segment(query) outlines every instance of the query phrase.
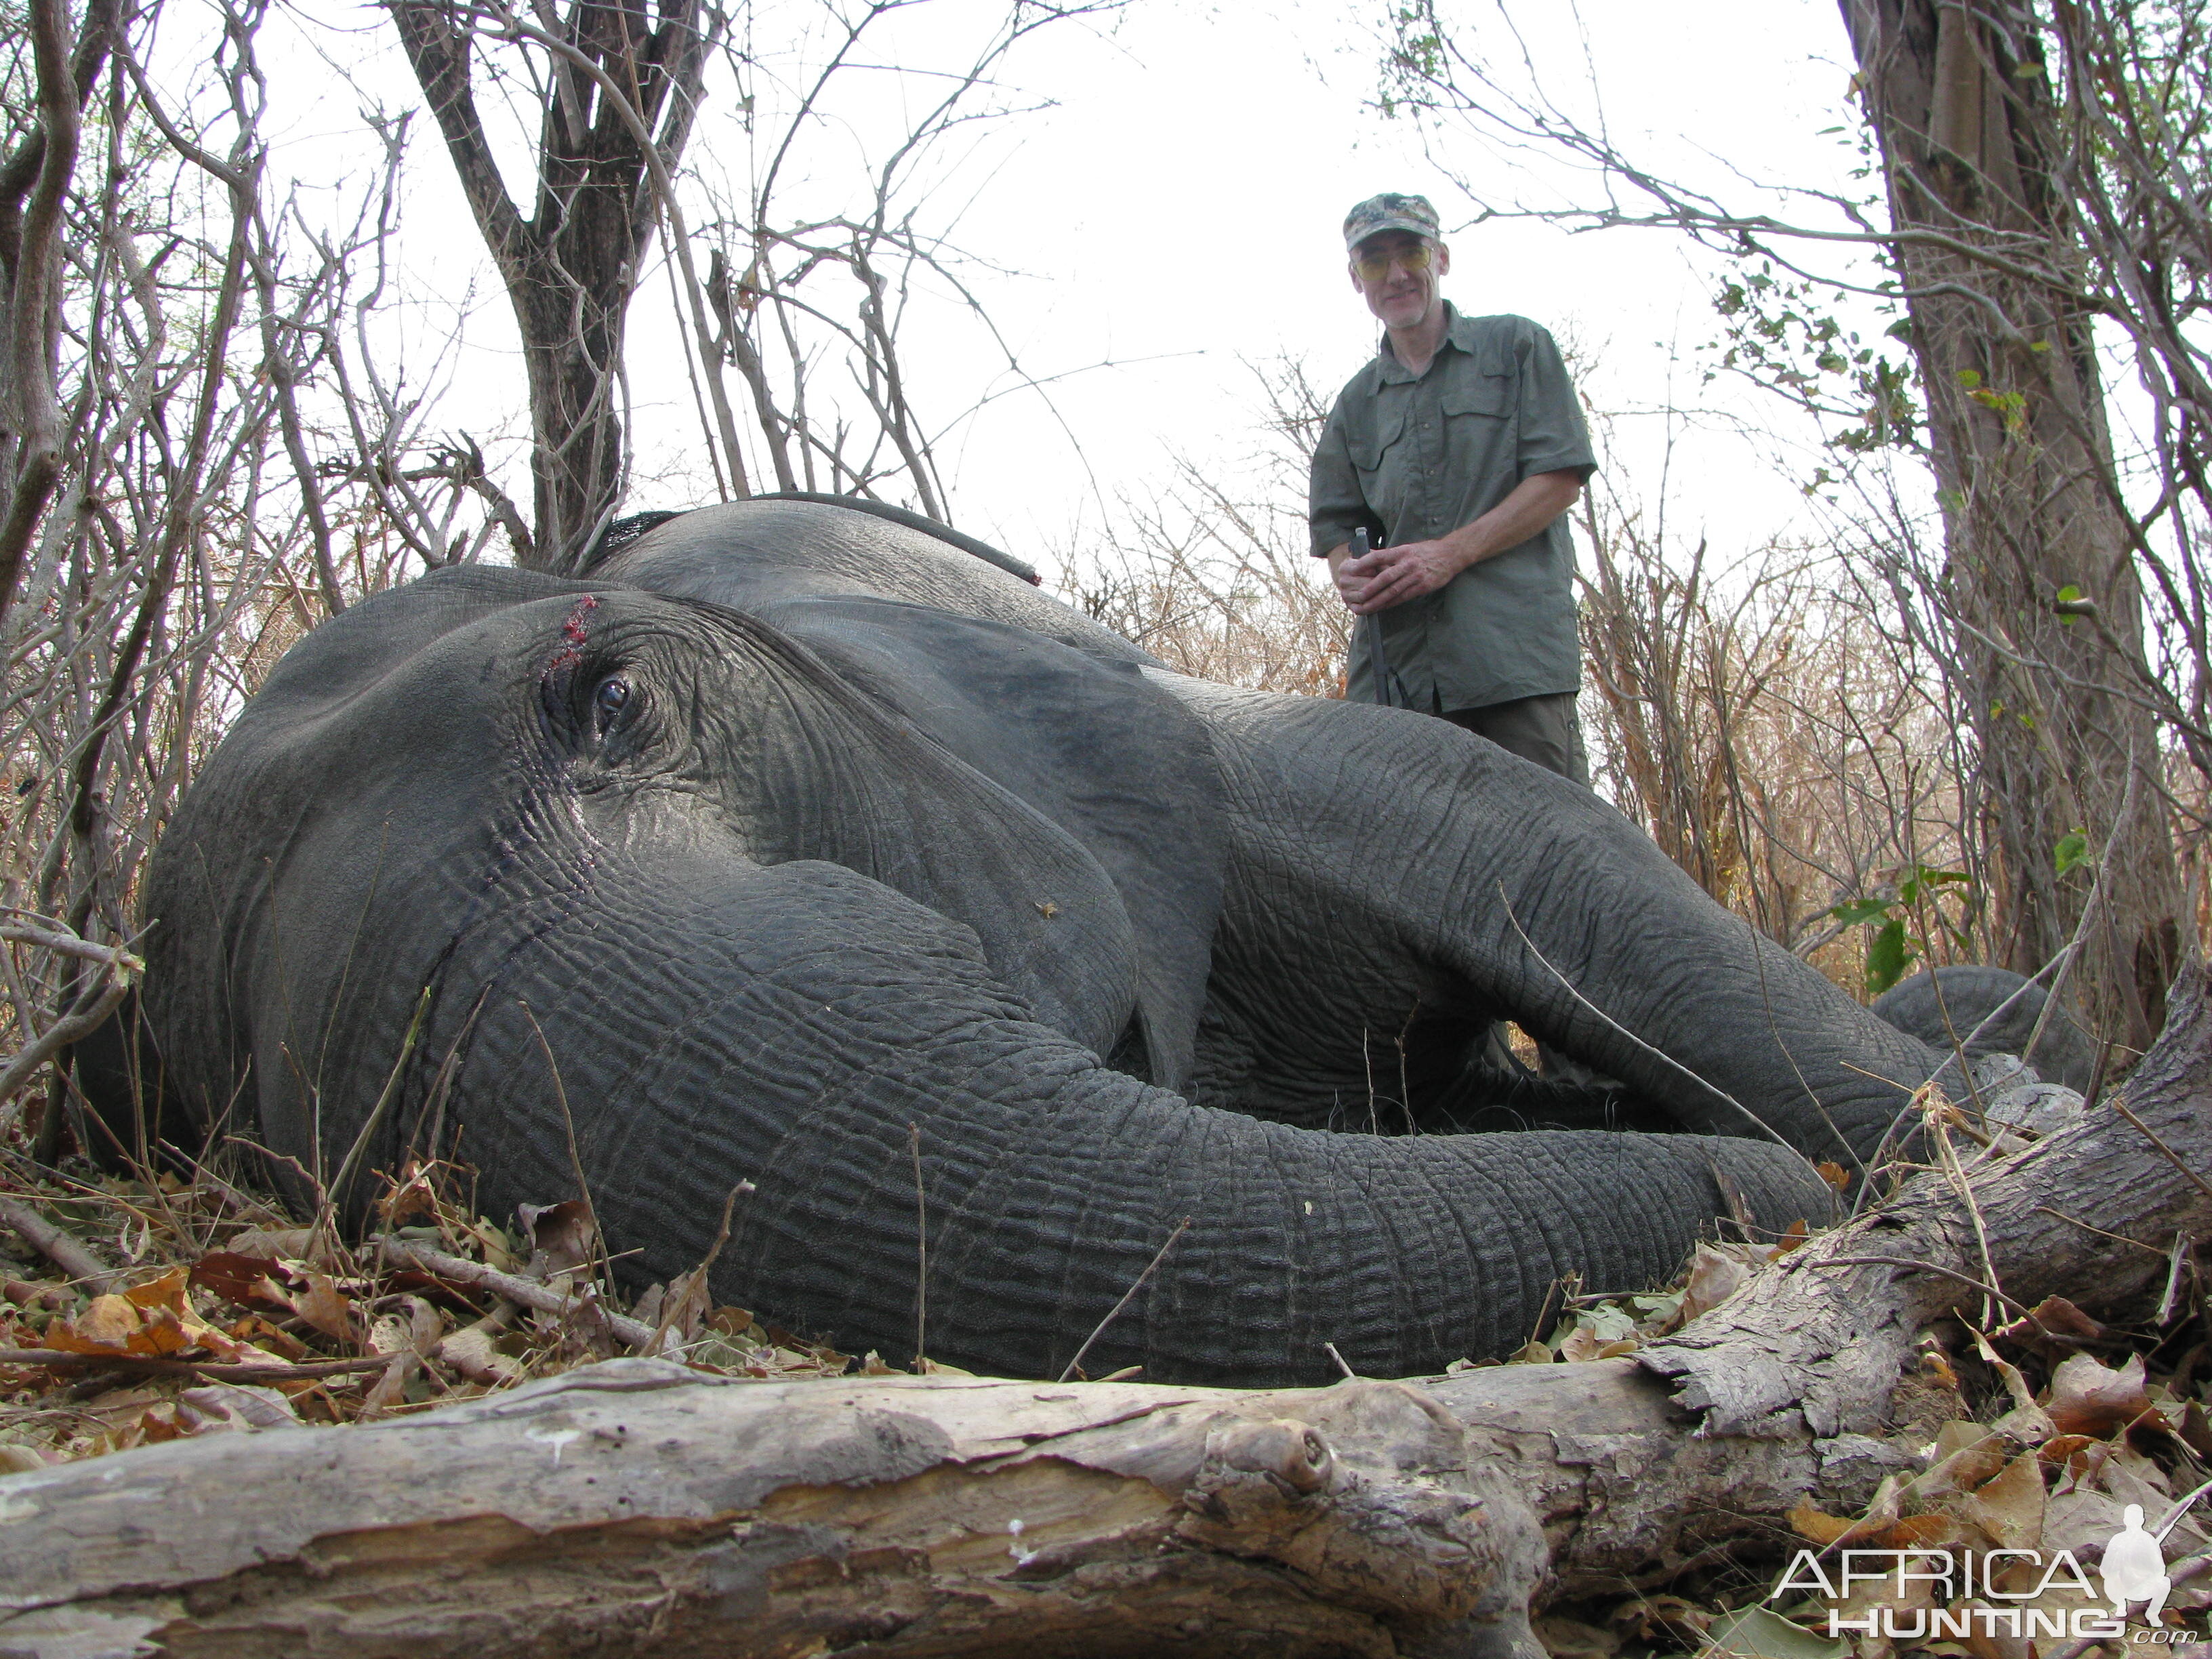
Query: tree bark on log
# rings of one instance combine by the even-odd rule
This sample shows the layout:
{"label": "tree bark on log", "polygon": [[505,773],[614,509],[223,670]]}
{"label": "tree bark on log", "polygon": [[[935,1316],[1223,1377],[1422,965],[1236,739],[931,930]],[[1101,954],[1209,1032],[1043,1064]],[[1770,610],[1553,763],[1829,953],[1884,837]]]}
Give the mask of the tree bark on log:
{"label": "tree bark on log", "polygon": [[2053,1293],[2110,1309],[2161,1276],[2174,1237],[2211,1231],[2212,1068],[2212,1015],[2201,964],[2188,967],[2166,1031],[2127,1087],[2129,1117],[2109,1106],[2012,1158],[1914,1177],[1892,1200],[1787,1256],[1707,1316],[1632,1358],[1278,1392],[929,1377],[760,1384],[705,1378],[664,1359],[620,1359],[437,1413],[349,1429],[211,1436],[0,1480],[0,1657],[453,1656],[881,1653],[1540,1656],[1528,1616],[1553,1601],[1662,1579],[1714,1548],[1765,1533],[1803,1498],[1854,1506],[1908,1455],[1876,1437],[1928,1322],[1978,1305],[1978,1280],[2026,1304]]}

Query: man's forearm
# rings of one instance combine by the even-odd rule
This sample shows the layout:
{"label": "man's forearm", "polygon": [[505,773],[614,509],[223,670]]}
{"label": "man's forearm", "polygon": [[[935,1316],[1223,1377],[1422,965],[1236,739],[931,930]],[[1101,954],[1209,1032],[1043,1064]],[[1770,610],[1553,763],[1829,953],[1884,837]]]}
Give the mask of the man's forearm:
{"label": "man's forearm", "polygon": [[1521,482],[1496,507],[1439,539],[1450,549],[1464,570],[1531,540],[1574,503],[1583,485],[1579,475],[1569,470],[1534,474]]}

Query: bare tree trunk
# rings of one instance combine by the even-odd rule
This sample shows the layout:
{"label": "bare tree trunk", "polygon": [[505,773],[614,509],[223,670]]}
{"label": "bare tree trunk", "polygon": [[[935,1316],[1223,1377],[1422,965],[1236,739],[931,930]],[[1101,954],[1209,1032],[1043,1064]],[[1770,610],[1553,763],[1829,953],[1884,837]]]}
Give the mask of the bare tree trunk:
{"label": "bare tree trunk", "polygon": [[[466,197],[505,283],[523,340],[532,422],[535,531],[528,562],[556,574],[573,572],[620,501],[625,471],[620,377],[626,319],[661,202],[659,185],[674,175],[697,107],[706,58],[721,27],[720,15],[697,0],[662,0],[657,15],[600,0],[574,0],[554,34],[497,10],[471,10],[436,0],[403,0],[392,8],[402,41],[441,128]],[[475,51],[481,35],[540,49],[544,86],[534,212],[526,219],[507,193],[475,99]]]}
{"label": "bare tree trunk", "polygon": [[2008,966],[2032,974],[2075,938],[2094,879],[2097,907],[2072,975],[2096,1029],[2139,1051],[2160,1025],[2179,946],[2180,891],[2160,791],[2157,722],[2148,706],[2115,690],[2142,679],[2142,597],[2130,521],[2112,493],[2112,462],[2088,317],[2037,273],[2075,270],[2046,150],[2048,94],[2035,19],[2015,0],[1841,0],[1888,180],[1893,268],[1905,290],[1923,385],[1947,536],[1948,604],[1972,682],[1966,690],[1980,751],[1983,804],[1994,857],[1997,927]]}
{"label": "bare tree trunk", "polygon": [[64,207],[78,154],[80,112],[99,76],[120,23],[118,0],[92,0],[80,32],[72,29],[66,0],[31,0],[27,24],[36,86],[36,122],[22,143],[0,162],[0,617],[15,599],[24,560],[63,474],[64,433],[57,381],[63,298],[61,245]]}
{"label": "bare tree trunk", "polygon": [[940,1378],[733,1384],[658,1360],[617,1360],[442,1412],[359,1428],[211,1437],[0,1480],[0,1655],[86,1658],[143,1650],[247,1659],[313,1651],[438,1656],[773,1654],[868,1644],[870,1652],[996,1654],[1426,1654],[1537,1659],[1530,1609],[1669,1570],[1728,1541],[1772,1538],[1805,1494],[1856,1507],[1910,1455],[1876,1438],[1925,1323],[1979,1300],[1960,1277],[2029,1302],[2055,1292],[2109,1307],[2163,1273],[2169,1242],[2212,1227],[2212,1189],[2181,1170],[2212,1168],[2212,1012],[2197,966],[2161,1038],[2129,1084],[2129,1121],[2110,1107],[2010,1159],[1958,1176],[1922,1175],[1879,1212],[1791,1254],[1708,1316],[1630,1359],[1480,1370],[1415,1384],[1351,1380],[1327,1389],[1258,1391]]}

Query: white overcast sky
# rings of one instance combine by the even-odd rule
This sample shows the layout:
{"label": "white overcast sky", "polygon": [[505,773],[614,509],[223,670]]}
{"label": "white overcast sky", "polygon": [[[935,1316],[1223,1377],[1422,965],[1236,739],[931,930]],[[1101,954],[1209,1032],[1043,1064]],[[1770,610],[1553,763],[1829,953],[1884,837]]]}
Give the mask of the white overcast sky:
{"label": "white overcast sky", "polygon": [[[1338,225],[1351,202],[1382,189],[1426,191],[1452,226],[1470,216],[1408,124],[1373,115],[1376,46],[1365,32],[1389,0],[1272,0],[1217,5],[1135,0],[1109,32],[1048,30],[1008,64],[1011,82],[1054,106],[981,134],[943,196],[963,203],[954,240],[1006,270],[974,271],[975,288],[1030,373],[1042,377],[1115,362],[1054,384],[1049,411],[1034,392],[1000,397],[945,440],[940,457],[962,525],[1029,556],[1074,544],[1118,495],[1155,489],[1180,455],[1228,474],[1256,447],[1261,410],[1247,362],[1303,356],[1320,384],[1338,386],[1374,349],[1375,328],[1346,280]],[[1583,0],[1578,16],[1549,0],[1527,6],[1532,52],[1555,93],[1579,100],[1594,78],[1613,137],[1661,164],[1749,202],[1752,180],[1838,187],[1856,154],[1828,129],[1848,123],[1846,46],[1833,0]],[[1614,483],[1650,504],[1661,492],[1660,422],[1634,413],[1676,401],[1766,424],[1781,413],[1760,395],[1699,385],[1713,335],[1713,270],[1662,232],[1616,231],[1572,236],[1544,225],[1493,222],[1449,235],[1455,264],[1445,290],[1465,311],[1526,313],[1579,346],[1591,399],[1620,416]],[[434,328],[445,306],[475,294],[441,427],[520,430],[524,410],[511,324],[427,118],[416,138],[403,210],[403,283]],[[311,183],[359,175],[361,89],[397,108],[415,96],[376,12],[319,5],[306,15],[354,32],[324,46],[354,70],[354,88],[292,49],[277,46],[280,163]],[[1669,477],[1673,532],[1690,544],[1708,531],[1720,551],[1808,530],[1796,477],[1717,417],[1678,447]],[[657,276],[633,333],[631,380],[646,471],[679,465],[695,446],[690,396],[659,317],[666,290]],[[1006,383],[956,308],[921,303],[906,335],[925,413],[945,418]],[[1446,135],[1452,167],[1533,202],[1589,197],[1590,187],[1543,156],[1523,157],[1517,178],[1470,138]],[[883,56],[918,61],[999,12],[997,0],[933,0],[902,17]],[[1487,0],[1467,0],[1468,42],[1517,52]],[[857,118],[821,137],[816,167],[834,175]],[[731,140],[709,106],[693,158]],[[641,487],[630,506],[680,506],[665,484]]]}

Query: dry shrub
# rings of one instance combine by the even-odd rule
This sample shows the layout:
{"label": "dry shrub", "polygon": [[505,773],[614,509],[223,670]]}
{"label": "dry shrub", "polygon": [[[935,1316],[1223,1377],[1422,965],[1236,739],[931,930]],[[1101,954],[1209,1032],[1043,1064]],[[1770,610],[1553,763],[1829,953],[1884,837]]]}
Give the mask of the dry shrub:
{"label": "dry shrub", "polygon": [[[426,568],[477,557],[512,513],[467,437],[434,434],[426,399],[441,362],[410,351],[393,323],[400,301],[386,277],[404,123],[371,120],[384,152],[307,210],[267,168],[260,0],[225,0],[221,47],[203,63],[168,64],[166,116],[149,108],[151,82],[133,75],[155,49],[158,7],[135,13],[96,64],[76,165],[57,203],[56,346],[45,368],[60,420],[52,496],[22,545],[19,581],[0,584],[0,768],[10,790],[0,832],[0,1157],[25,1146],[49,1164],[63,1145],[60,1083],[40,1067],[135,972],[135,890],[143,861],[208,750],[287,647],[331,612]],[[0,153],[36,155],[27,97],[10,98],[0,123]]]}
{"label": "dry shrub", "polygon": [[1257,451],[1234,471],[1235,483],[1186,459],[1177,462],[1167,486],[1145,499],[1123,498],[1122,517],[1060,563],[1071,575],[1062,596],[1086,614],[1149,650],[1178,672],[1232,684],[1298,695],[1334,696],[1342,695],[1352,619],[1338,601],[1322,563],[1310,556],[1304,502],[1311,456],[1334,396],[1314,386],[1303,360],[1285,357],[1249,365],[1265,410]]}
{"label": "dry shrub", "polygon": [[1856,991],[1893,977],[1911,960],[1869,961],[1888,923],[1916,960],[1972,958],[1984,945],[1980,878],[1964,823],[1956,726],[1911,656],[1831,557],[1776,544],[1729,570],[1711,572],[1704,546],[1677,560],[1641,537],[1633,520],[1595,515],[1581,601],[1587,688],[1581,705],[1601,787],[1716,899]]}
{"label": "dry shrub", "polygon": [[1169,493],[1149,502],[1125,504],[1127,518],[1108,529],[1064,597],[1087,615],[1136,642],[1181,672],[1226,684],[1299,695],[1341,696],[1351,619],[1324,580],[1326,570],[1307,555],[1304,517],[1274,506],[1238,502],[1186,463]]}

